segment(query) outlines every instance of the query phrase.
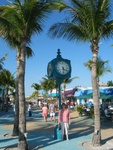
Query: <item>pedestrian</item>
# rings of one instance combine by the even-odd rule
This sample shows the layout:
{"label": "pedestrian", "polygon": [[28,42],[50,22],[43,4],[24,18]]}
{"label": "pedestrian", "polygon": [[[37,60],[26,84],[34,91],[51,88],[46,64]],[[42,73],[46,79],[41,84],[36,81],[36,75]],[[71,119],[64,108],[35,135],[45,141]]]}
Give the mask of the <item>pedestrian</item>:
{"label": "pedestrian", "polygon": [[69,109],[71,105],[71,102],[68,100],[67,101],[67,105]]}
{"label": "pedestrian", "polygon": [[66,139],[69,140],[68,136],[68,132],[70,123],[70,110],[69,110],[67,105],[64,103],[62,105],[62,109],[59,111],[58,116],[58,126],[62,125],[61,126],[62,138],[63,141],[64,139],[64,133],[66,135]]}
{"label": "pedestrian", "polygon": [[44,106],[42,108],[42,116],[44,117],[44,121],[47,122],[47,118],[48,112],[47,103],[44,103]]}
{"label": "pedestrian", "polygon": [[38,104],[38,105],[40,109],[42,105],[40,100],[39,99]]}
{"label": "pedestrian", "polygon": [[110,118],[110,119],[113,123],[113,117],[112,112],[111,114],[107,105],[106,108],[104,111],[105,116],[108,118]]}
{"label": "pedestrian", "polygon": [[54,118],[54,123],[55,121],[55,106],[53,102],[51,102],[49,106],[50,119],[51,123]]}
{"label": "pedestrian", "polygon": [[28,109],[29,117],[33,116],[32,115],[32,106],[31,101],[28,105]]}
{"label": "pedestrian", "polygon": [[15,113],[15,101],[13,104],[13,110]]}

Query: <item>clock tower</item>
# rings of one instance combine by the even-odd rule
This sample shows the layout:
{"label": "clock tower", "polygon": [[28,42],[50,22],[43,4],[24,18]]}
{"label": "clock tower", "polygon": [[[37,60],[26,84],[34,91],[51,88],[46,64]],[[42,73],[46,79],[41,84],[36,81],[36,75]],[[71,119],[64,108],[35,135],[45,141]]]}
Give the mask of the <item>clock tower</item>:
{"label": "clock tower", "polygon": [[61,109],[61,92],[60,88],[61,84],[64,79],[69,79],[71,76],[71,65],[70,60],[62,58],[61,54],[60,49],[59,50],[58,48],[57,57],[49,62],[47,68],[47,74],[50,79],[55,79],[58,85],[59,93],[59,109]]}

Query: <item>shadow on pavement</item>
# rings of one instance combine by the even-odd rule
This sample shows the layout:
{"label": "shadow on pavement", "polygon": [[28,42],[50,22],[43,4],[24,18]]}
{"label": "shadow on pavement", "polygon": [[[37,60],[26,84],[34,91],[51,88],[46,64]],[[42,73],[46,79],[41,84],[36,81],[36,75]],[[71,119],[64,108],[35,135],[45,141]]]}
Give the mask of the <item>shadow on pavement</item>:
{"label": "shadow on pavement", "polygon": [[[35,129],[29,129],[28,134],[28,143],[30,147],[36,147],[43,148],[47,146],[53,145],[54,147],[54,144],[61,143],[61,141],[57,140],[54,139],[54,129],[56,125],[56,123],[47,122],[39,121],[43,119],[42,116],[41,110],[33,110],[33,116],[29,118],[27,112],[26,113],[27,119],[27,123],[32,122],[34,122],[35,126]],[[73,117],[70,127],[69,135],[70,141],[75,139],[75,141],[80,138],[81,139],[85,141],[87,136],[89,138],[94,131],[94,123],[93,119],[92,119],[88,117],[82,117],[75,119]],[[5,113],[4,111],[3,116],[0,116],[0,125],[7,124],[5,125],[12,123],[13,117],[14,117],[12,112]],[[14,142],[13,144],[13,140],[17,140],[17,138],[14,139],[10,138],[0,138],[0,143],[6,143],[10,142],[10,146],[16,145],[15,144]],[[113,123],[109,122],[101,122],[102,129],[106,130],[109,128],[113,128]],[[103,145],[107,141],[113,138],[113,137],[109,137],[103,140],[102,141]],[[91,139],[92,138],[88,139],[91,140]],[[4,145],[3,147],[5,147]],[[48,118],[49,120],[49,117]],[[7,130],[6,131],[7,133]]]}

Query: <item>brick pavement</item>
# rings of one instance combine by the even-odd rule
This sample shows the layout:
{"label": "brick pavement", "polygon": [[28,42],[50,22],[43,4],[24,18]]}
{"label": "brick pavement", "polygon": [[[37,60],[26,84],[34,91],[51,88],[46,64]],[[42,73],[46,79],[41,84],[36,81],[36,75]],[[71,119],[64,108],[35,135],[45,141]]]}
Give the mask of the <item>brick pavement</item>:
{"label": "brick pavement", "polygon": [[[38,110],[34,110],[33,113],[33,117],[29,118],[27,115],[27,120],[28,142],[31,150],[75,150],[101,150],[113,150],[112,138],[113,136],[113,124],[110,122],[103,122],[102,125],[102,138],[103,144],[101,147],[97,148],[92,147],[90,141],[92,137],[93,129],[93,121],[91,118],[83,117],[79,118],[77,112],[71,113],[71,118],[72,116],[71,122],[72,122],[70,126],[70,135],[69,133],[70,140],[68,141],[62,141],[54,140],[54,128],[56,124],[53,122],[44,122],[40,111]],[[15,145],[16,144],[17,146],[18,140],[19,139],[11,137],[11,134],[13,126],[12,123],[13,119],[13,115],[11,111],[8,113],[3,114],[3,116],[0,116],[0,150],[4,149],[11,150],[15,150],[17,149]],[[11,146],[13,146],[14,144],[14,149],[13,147],[9,148]],[[3,136],[6,134],[7,134],[7,136]]]}

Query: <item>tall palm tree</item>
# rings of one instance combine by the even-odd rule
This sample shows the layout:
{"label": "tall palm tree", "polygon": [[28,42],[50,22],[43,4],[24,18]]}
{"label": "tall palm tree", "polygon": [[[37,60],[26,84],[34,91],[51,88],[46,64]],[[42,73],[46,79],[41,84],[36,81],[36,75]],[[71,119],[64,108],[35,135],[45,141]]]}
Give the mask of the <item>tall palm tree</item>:
{"label": "tall palm tree", "polygon": [[94,132],[93,136],[92,143],[95,146],[100,146],[101,142],[101,134],[100,117],[100,113],[98,97],[97,79],[96,64],[98,55],[99,47],[99,43],[102,38],[105,39],[109,38],[113,33],[113,20],[110,20],[111,11],[110,10],[110,0],[79,0],[81,1],[75,0],[70,0],[70,3],[64,4],[64,5],[61,10],[62,11],[64,10],[67,14],[68,15],[65,20],[64,22],[59,22],[53,25],[49,30],[48,35],[52,37],[53,38],[57,37],[58,38],[64,38],[70,41],[75,41],[90,42],[91,46],[90,47],[92,54],[92,81],[93,95],[94,105],[95,123]]}
{"label": "tall palm tree", "polygon": [[[18,71],[19,71],[18,77],[18,81],[19,101],[19,126],[20,130],[19,135],[19,139],[18,148],[19,150],[23,149],[24,150],[28,149],[28,146],[27,141],[25,136],[26,130],[26,124],[25,105],[25,93],[24,84],[25,72],[26,52],[26,46],[31,42],[31,38],[33,34],[42,32],[43,30],[43,26],[45,19],[49,16],[47,15],[51,12],[50,1],[49,3],[41,1],[33,0],[25,0],[22,2],[18,1],[20,0],[15,0],[15,2],[10,4],[9,6],[1,6],[0,9],[1,13],[0,14],[0,34],[4,35],[3,37],[6,41],[10,39],[11,42],[11,40],[17,44],[18,47],[19,45],[19,54],[17,58],[19,65]],[[53,6],[52,4],[52,8],[53,10]]]}
{"label": "tall palm tree", "polygon": [[[106,60],[108,61],[104,61],[99,57],[97,57],[96,67],[97,79],[98,95],[99,93],[99,80],[100,82],[99,78],[104,75],[104,74],[109,72],[110,74],[112,72],[110,67],[108,66],[108,62],[110,61]],[[88,67],[89,70],[92,71],[92,64],[93,64],[92,60],[90,60],[87,62],[83,64],[87,67]]]}
{"label": "tall palm tree", "polygon": [[[19,100],[18,87],[19,71],[19,64],[20,66],[19,58],[21,54],[20,42],[15,37],[13,34],[13,32],[16,32],[12,30],[14,29],[9,29],[8,25],[9,26],[10,24],[10,27],[12,23],[11,23],[7,20],[2,17],[1,16],[0,20],[2,27],[0,29],[0,36],[4,38],[7,43],[13,48],[16,48],[17,54],[17,64],[16,79],[16,86],[15,101],[15,107],[14,120],[14,124],[13,129],[12,136],[18,136],[19,134]],[[26,54],[27,58],[32,57],[34,53],[33,53],[32,49],[28,46],[26,46]],[[4,58],[5,59],[7,55],[5,55]],[[9,30],[10,32],[12,34],[9,34]],[[2,8],[0,9],[1,11],[2,9]],[[7,21],[7,25],[6,23]]]}

